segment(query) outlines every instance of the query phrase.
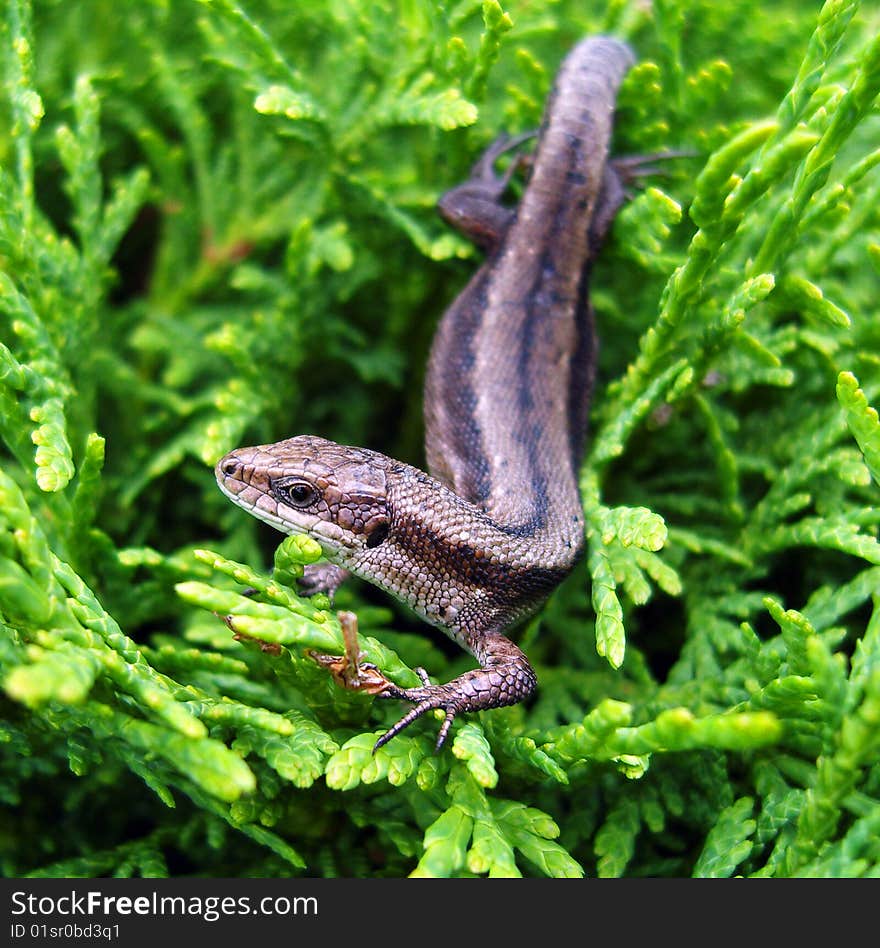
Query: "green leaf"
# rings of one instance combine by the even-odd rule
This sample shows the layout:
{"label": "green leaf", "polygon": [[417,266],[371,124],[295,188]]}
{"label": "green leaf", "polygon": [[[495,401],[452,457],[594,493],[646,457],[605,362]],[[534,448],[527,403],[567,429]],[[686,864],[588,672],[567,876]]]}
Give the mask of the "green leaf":
{"label": "green leaf", "polygon": [[837,384],[837,397],[845,413],[848,426],[859,445],[875,481],[880,482],[880,424],[876,410],[869,405],[864,392],[859,387],[857,379],[851,372],[840,372]]}
{"label": "green leaf", "polygon": [[643,507],[634,508],[618,507],[609,509],[602,519],[602,543],[607,546],[616,538],[625,547],[633,545],[641,549],[655,552],[661,549],[666,539],[666,527],[662,517]]}
{"label": "green leaf", "polygon": [[612,667],[617,668],[622,664],[625,651],[625,631],[623,623],[623,611],[616,593],[616,584],[607,554],[599,547],[590,550],[588,561],[593,582],[592,593],[592,603],[596,616],[596,646],[598,654],[607,658]]}
{"label": "green leaf", "polygon": [[756,824],[752,818],[754,803],[751,797],[743,797],[720,813],[717,821],[707,836],[703,849],[695,865],[693,873],[694,877],[727,878],[731,876],[737,867],[748,858],[754,845],[749,839],[755,834]]}
{"label": "green leaf", "polygon": [[326,766],[326,780],[329,788],[343,791],[352,789],[361,783],[370,784],[386,778],[392,786],[402,786],[424,764],[427,751],[426,741],[404,736],[395,740],[373,752],[373,747],[381,732],[367,734],[360,734],[350,739],[331,756]]}
{"label": "green leaf", "polygon": [[780,288],[782,294],[791,305],[801,308],[810,317],[828,322],[832,325],[847,329],[850,325],[850,318],[844,311],[825,298],[820,288],[809,281],[800,277],[788,276]]}
{"label": "green leaf", "polygon": [[610,812],[605,822],[596,834],[594,848],[598,862],[598,875],[602,878],[616,878],[622,876],[633,855],[636,837],[641,827],[638,808],[632,799],[622,799]]}
{"label": "green leaf", "polygon": [[492,811],[499,825],[523,856],[545,875],[555,878],[581,878],[584,874],[583,869],[564,848],[554,841],[560,831],[553,820],[539,810],[509,801],[492,802]]}
{"label": "green leaf", "polygon": [[80,704],[86,699],[100,669],[99,663],[89,656],[59,652],[46,652],[32,664],[18,666],[11,671],[3,683],[7,694],[13,699],[31,707],[38,707],[54,700],[67,704]]}
{"label": "green leaf", "polygon": [[416,867],[410,875],[414,878],[447,878],[453,875],[464,866],[466,857],[466,848],[473,830],[473,821],[460,807],[453,805],[432,823],[426,830],[423,844],[424,852]]}
{"label": "green leaf", "polygon": [[242,728],[233,747],[237,750],[251,749],[263,757],[276,772],[295,786],[303,788],[311,786],[324,772],[325,763],[328,757],[338,750],[337,743],[316,724],[302,714],[292,711],[287,713],[286,718],[292,725],[292,734],[283,736],[262,733],[256,728]]}
{"label": "green leaf", "polygon": [[295,91],[287,86],[279,85],[271,85],[257,95],[254,101],[254,109],[261,114],[279,114],[293,120],[299,120],[306,119],[316,121],[325,121],[325,113],[311,96],[301,91]]}
{"label": "green leaf", "polygon": [[470,722],[463,725],[456,734],[452,746],[452,752],[458,758],[464,761],[468,769],[480,786],[488,788],[494,787],[498,781],[498,775],[489,744],[481,728],[475,723]]}
{"label": "green leaf", "polygon": [[476,122],[478,114],[476,106],[462,96],[458,89],[453,88],[434,93],[423,95],[413,91],[404,92],[387,105],[380,117],[383,125],[405,124],[422,124],[436,126],[445,131],[472,125]]}
{"label": "green leaf", "polygon": [[478,874],[488,873],[490,878],[519,878],[521,874],[516,864],[514,850],[512,845],[493,822],[484,819],[474,822],[472,842],[467,855],[467,867],[469,871]]}

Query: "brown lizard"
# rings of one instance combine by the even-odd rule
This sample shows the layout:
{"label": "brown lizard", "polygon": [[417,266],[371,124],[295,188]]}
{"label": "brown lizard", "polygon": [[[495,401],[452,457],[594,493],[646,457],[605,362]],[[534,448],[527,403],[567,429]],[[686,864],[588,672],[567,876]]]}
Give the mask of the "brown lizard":
{"label": "brown lizard", "polygon": [[550,96],[523,195],[516,209],[501,204],[511,174],[495,174],[498,155],[520,141],[497,141],[476,165],[470,179],[441,198],[440,213],[487,250],[486,260],[442,318],[433,342],[424,390],[428,473],[373,451],[302,435],[268,445],[235,449],[216,465],[217,483],[232,501],[285,533],[306,533],[318,540],[329,562],[310,574],[311,590],[333,591],[348,570],[392,593],[474,655],[480,666],[445,684],[404,689],[390,683],[381,694],[413,702],[411,710],[376,743],[378,748],[427,711],[441,707],[446,713],[436,744],[440,748],[457,713],[510,705],[531,695],[537,679],[525,654],[507,637],[508,630],[536,611],[582,556],[585,527],[576,479],[585,441],[597,346],[588,294],[590,268],[624,195],[632,165],[609,163],[608,154],[618,86],[634,59],[627,45],[601,36],[582,40],[563,61]]}

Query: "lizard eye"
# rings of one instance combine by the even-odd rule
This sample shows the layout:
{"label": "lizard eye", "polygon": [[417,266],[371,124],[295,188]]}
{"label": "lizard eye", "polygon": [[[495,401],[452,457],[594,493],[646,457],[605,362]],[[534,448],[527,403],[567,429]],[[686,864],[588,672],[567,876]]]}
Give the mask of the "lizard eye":
{"label": "lizard eye", "polygon": [[273,484],[273,492],[279,500],[293,507],[304,508],[312,505],[318,498],[318,492],[309,482],[299,481],[287,483],[279,483]]}

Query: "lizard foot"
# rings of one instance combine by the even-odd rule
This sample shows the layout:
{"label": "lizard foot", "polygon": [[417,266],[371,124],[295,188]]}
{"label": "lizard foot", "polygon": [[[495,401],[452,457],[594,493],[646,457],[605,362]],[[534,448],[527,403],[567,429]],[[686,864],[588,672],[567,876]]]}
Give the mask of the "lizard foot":
{"label": "lizard foot", "polygon": [[[306,565],[302,576],[296,581],[298,593],[306,597],[322,593],[328,596],[332,604],[337,589],[350,577],[349,571],[337,565],[327,562],[320,562]],[[251,598],[259,594],[259,590],[255,587],[249,586],[240,591],[242,595]]]}
{"label": "lizard foot", "polygon": [[350,575],[348,571],[341,567],[327,562],[319,562],[305,566],[303,576],[298,579],[297,584],[298,589],[301,594],[308,597],[321,593],[326,594],[332,603],[336,592],[340,586]]}
{"label": "lizard foot", "polygon": [[664,175],[663,162],[671,159],[695,157],[695,152],[681,150],[641,155],[627,156],[610,159],[604,170],[602,186],[597,201],[590,227],[590,239],[593,246],[598,250],[605,238],[617,213],[624,204],[635,196],[635,189],[642,187],[644,179],[656,175]]}
{"label": "lizard foot", "polygon": [[400,698],[414,702],[415,706],[374,743],[373,753],[427,712],[441,707],[446,713],[435,743],[435,750],[439,751],[443,746],[454,719],[459,712],[467,709],[462,699],[451,692],[449,686],[434,686],[427,683],[420,688],[402,689],[395,686],[384,691],[380,696],[387,698]]}
{"label": "lizard foot", "polygon": [[501,239],[515,215],[512,209],[502,204],[502,198],[518,168],[528,167],[532,158],[521,151],[517,154],[503,173],[496,173],[495,164],[501,155],[518,148],[536,133],[529,132],[513,137],[502,135],[491,144],[472,168],[469,178],[461,184],[443,194],[438,201],[437,208],[441,216],[450,224],[478,245],[487,250],[493,249]]}
{"label": "lizard foot", "polygon": [[466,673],[444,685],[431,685],[423,669],[415,669],[423,683],[421,687],[403,689],[391,683],[378,696],[384,698],[398,698],[412,702],[415,706],[374,743],[374,752],[427,712],[442,708],[446,713],[434,746],[437,751],[443,746],[455,717],[462,712],[484,710],[516,704],[531,695],[536,687],[537,679],[525,655],[511,642],[499,634],[484,643],[483,667]]}

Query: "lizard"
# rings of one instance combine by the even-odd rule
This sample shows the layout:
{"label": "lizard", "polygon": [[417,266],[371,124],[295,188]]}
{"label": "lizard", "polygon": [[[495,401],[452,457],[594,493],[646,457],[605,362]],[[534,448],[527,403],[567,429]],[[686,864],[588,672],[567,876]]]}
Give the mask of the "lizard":
{"label": "lizard", "polygon": [[299,435],[272,444],[238,448],[217,462],[215,473],[221,491],[236,504],[283,532],[307,534],[318,540],[327,559],[303,578],[307,592],[332,592],[350,571],[407,603],[420,617],[441,629],[476,658],[479,666],[444,684],[432,684],[420,668],[421,686],[406,689],[389,682],[381,696],[407,700],[414,706],[375,743],[376,750],[426,712],[438,708],[446,712],[435,744],[439,751],[457,714],[515,704],[531,696],[538,681],[527,657],[507,633],[538,609],[583,555],[586,528],[577,485],[595,373],[597,343],[588,291],[592,264],[625,197],[633,166],[608,157],[618,87],[634,60],[630,47],[612,37],[583,38],[565,57],[550,93],[521,199],[515,208],[502,202],[519,160],[502,173],[495,170],[499,156],[523,142],[503,136],[489,147],[465,182],[442,195],[439,212],[485,251],[485,260],[441,319],[432,342],[424,389],[426,472],[367,448],[342,445],[314,435]]}

